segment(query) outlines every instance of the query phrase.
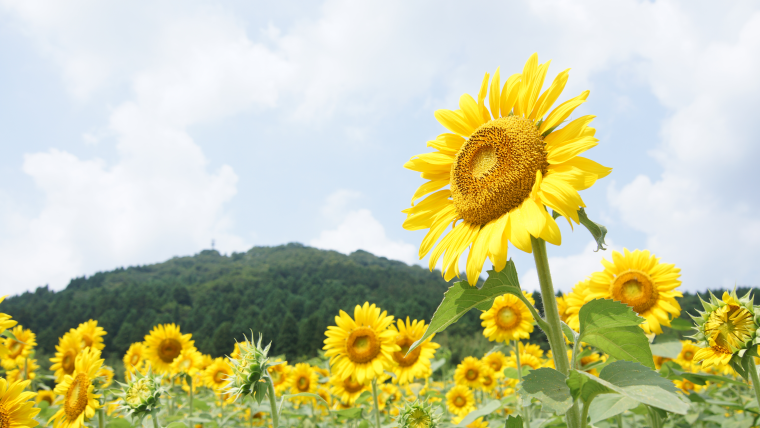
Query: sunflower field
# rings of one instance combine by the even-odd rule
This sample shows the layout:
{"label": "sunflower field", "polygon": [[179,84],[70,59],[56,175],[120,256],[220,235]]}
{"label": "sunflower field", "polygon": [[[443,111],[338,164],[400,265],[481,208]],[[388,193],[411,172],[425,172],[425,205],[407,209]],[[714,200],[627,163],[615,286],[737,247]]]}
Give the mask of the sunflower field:
{"label": "sunflower field", "polygon": [[[568,119],[590,94],[586,91],[555,106],[568,80],[568,70],[562,71],[542,93],[550,62],[541,64],[534,53],[522,69],[501,84],[499,69],[483,78],[477,97],[462,95],[458,110],[437,110],[434,117],[448,130],[426,144],[435,151],[413,157],[404,167],[419,172],[425,181],[413,195],[403,228],[428,231],[420,245],[419,258],[428,257],[431,271],[439,265],[446,282],[456,279],[464,266],[464,279],[452,283],[430,320],[395,316],[371,301],[338,311],[327,328],[318,357],[307,359],[271,353],[271,344],[253,326],[219,359],[199,352],[192,334],[183,333],[180,325],[164,323],[153,326],[140,341],[131,344],[116,368],[108,365],[103,357],[105,330],[95,319],[73,326],[59,338],[54,355],[44,361],[36,357],[37,335],[0,312],[0,360],[4,376],[0,380],[0,428],[46,426],[66,428],[169,427],[390,427],[413,428],[458,427],[760,427],[760,380],[757,373],[760,314],[750,293],[740,296],[735,291],[709,295],[691,324],[681,317],[680,268],[662,261],[648,250],[614,251],[568,293],[555,293],[545,244],[562,245],[558,218],[588,230],[604,251],[607,228],[589,219],[580,193],[613,170],[580,155],[598,144],[590,115]],[[494,344],[489,351],[464,357],[456,365],[435,337],[472,310],[479,315],[483,337]],[[515,266],[507,254],[510,244],[517,250],[533,254],[539,279],[541,303],[520,287]],[[548,340],[548,350],[527,341],[541,331]],[[668,331],[691,331],[690,340],[675,339]],[[480,279],[487,260],[493,266],[483,283]]]}

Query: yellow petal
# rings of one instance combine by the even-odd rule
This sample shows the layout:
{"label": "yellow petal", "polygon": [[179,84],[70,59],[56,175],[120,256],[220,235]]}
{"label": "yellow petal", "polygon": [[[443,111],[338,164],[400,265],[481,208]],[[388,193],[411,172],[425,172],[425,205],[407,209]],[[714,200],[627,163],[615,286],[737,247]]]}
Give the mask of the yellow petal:
{"label": "yellow petal", "polygon": [[451,131],[463,137],[468,137],[473,133],[474,129],[465,118],[464,113],[459,110],[454,111],[443,109],[435,110],[434,116],[442,125]]}
{"label": "yellow petal", "polygon": [[483,122],[478,106],[477,102],[468,94],[463,94],[460,98],[459,104],[461,111],[465,114],[465,119],[471,127],[473,131],[483,123]]}
{"label": "yellow petal", "polygon": [[542,133],[562,123],[574,110],[578,106],[584,102],[591,91],[586,90],[580,95],[561,104],[551,112],[545,121],[541,125],[538,131]]}
{"label": "yellow petal", "polygon": [[546,63],[539,65],[529,87],[523,88],[526,92],[525,99],[525,103],[523,106],[523,113],[527,118],[533,110],[541,90],[551,61],[547,61]]}
{"label": "yellow petal", "polygon": [[489,112],[485,105],[485,100],[487,93],[488,88],[489,74],[485,73],[478,96],[478,107],[479,111],[482,121],[481,123],[485,123],[491,120],[491,117]]}
{"label": "yellow petal", "polygon": [[432,192],[436,191],[449,184],[450,180],[446,179],[447,180],[442,180],[432,181],[424,184],[419,187],[415,192],[412,198],[412,204],[416,200]]}
{"label": "yellow petal", "polygon": [[487,255],[488,246],[490,238],[490,233],[495,223],[494,220],[485,225],[477,234],[473,239],[473,244],[468,257],[466,270],[468,282],[474,286],[477,282]]}
{"label": "yellow petal", "polygon": [[583,157],[577,156],[564,163],[553,166],[556,168],[566,166],[570,166],[575,167],[583,171],[595,174],[598,178],[602,178],[607,176],[612,170],[612,168],[606,167],[594,161]]}
{"label": "yellow petal", "polygon": [[419,254],[420,260],[429,252],[432,247],[438,240],[441,235],[456,218],[458,215],[453,205],[450,205],[442,210],[440,214],[436,218],[422,242],[420,246]]}
{"label": "yellow petal", "polygon": [[496,260],[506,259],[506,256],[508,248],[508,241],[505,237],[505,228],[508,222],[509,212],[494,221],[493,229],[491,230],[489,242],[489,253],[493,255]]}
{"label": "yellow petal", "polygon": [[498,66],[492,78],[489,96],[489,103],[491,114],[494,120],[499,117],[500,95],[500,69]]}
{"label": "yellow petal", "polygon": [[503,87],[500,98],[500,107],[501,117],[506,117],[510,115],[519,94],[520,84],[522,76],[521,74],[514,74],[508,78]]}
{"label": "yellow petal", "polygon": [[551,164],[558,164],[569,160],[583,152],[598,145],[599,140],[593,137],[581,137],[577,139],[560,146],[556,146],[548,150],[547,161]]}
{"label": "yellow petal", "polygon": [[525,226],[522,216],[522,211],[519,207],[509,212],[508,227],[509,239],[515,246],[517,248],[527,253],[532,253],[532,247],[529,234]]}
{"label": "yellow petal", "polygon": [[437,136],[435,140],[428,141],[427,146],[438,150],[445,153],[445,154],[456,155],[466,140],[462,137],[456,134],[444,133]]}
{"label": "yellow petal", "polygon": [[522,80],[520,85],[520,89],[517,101],[514,107],[514,111],[515,115],[524,116],[529,113],[526,109],[529,93],[529,91],[532,87],[536,71],[538,67],[538,60],[537,53],[533,53],[529,58],[524,67],[522,74]]}
{"label": "yellow petal", "polygon": [[531,198],[527,198],[520,206],[521,215],[524,226],[528,232],[535,237],[539,237],[543,229],[546,224],[546,220],[541,211],[543,211],[543,207],[539,207]]}
{"label": "yellow petal", "polygon": [[[458,237],[458,229],[463,224],[461,223],[456,226],[448,233],[441,240],[435,247],[432,252],[429,259],[429,267],[431,271],[434,269],[439,259],[448,248],[454,238]],[[431,228],[431,232],[434,230]],[[445,225],[448,226],[448,223]],[[422,252],[422,246],[421,249]]]}
{"label": "yellow petal", "polygon": [[540,238],[544,239],[545,241],[557,246],[561,245],[561,235],[560,230],[556,222],[551,215],[545,210],[543,210],[545,217],[546,225],[542,231]]}
{"label": "yellow petal", "polygon": [[569,69],[567,69],[557,75],[550,87],[544,92],[536,103],[531,114],[530,118],[536,120],[541,119],[552,106],[562,92],[567,82],[569,74]]}

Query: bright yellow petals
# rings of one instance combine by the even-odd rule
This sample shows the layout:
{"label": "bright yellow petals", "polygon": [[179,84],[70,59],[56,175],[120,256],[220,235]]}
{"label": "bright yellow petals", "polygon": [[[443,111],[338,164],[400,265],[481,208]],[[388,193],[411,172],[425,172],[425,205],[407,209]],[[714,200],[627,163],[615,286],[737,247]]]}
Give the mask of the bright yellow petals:
{"label": "bright yellow petals", "polygon": [[723,366],[728,364],[734,354],[746,348],[753,343],[756,337],[758,328],[758,317],[755,312],[751,294],[740,299],[733,293],[723,292],[722,301],[711,295],[711,303],[703,302],[706,312],[700,312],[701,317],[693,317],[698,325],[698,332],[695,337],[700,340],[699,345],[706,346],[695,353],[693,361],[697,362],[702,361],[702,368],[706,369],[712,366]]}
{"label": "bright yellow petals", "polygon": [[392,354],[395,364],[393,367],[393,372],[396,376],[393,381],[401,385],[405,385],[412,382],[416,378],[423,378],[427,377],[430,370],[431,359],[434,357],[436,350],[440,345],[431,341],[435,335],[433,335],[417,347],[410,353],[408,353],[410,346],[424,335],[427,327],[424,321],[413,320],[411,322],[408,316],[406,321],[398,320],[396,325],[391,324],[390,329],[396,332],[395,336],[393,340],[400,349]]}
{"label": "bright yellow petals", "polygon": [[453,414],[459,416],[465,416],[472,411],[475,410],[475,402],[473,393],[471,389],[464,385],[456,385],[449,390],[446,394],[446,399],[448,410]]}
{"label": "bright yellow petals", "polygon": [[94,382],[99,375],[104,360],[100,358],[100,351],[93,348],[86,348],[76,357],[74,373],[64,376],[63,381],[56,385],[55,391],[61,406],[48,423],[54,422],[54,428],[85,428],[85,422],[94,417],[97,409],[101,407],[99,403],[100,395],[94,393],[95,386]]}
{"label": "bright yellow petals", "polygon": [[692,392],[699,392],[710,385],[707,381],[705,385],[698,385],[686,379],[680,380],[674,380],[673,382],[676,387],[686,394],[690,394]]}
{"label": "bright yellow petals", "polygon": [[496,377],[499,378],[503,376],[503,371],[507,364],[508,360],[505,354],[500,351],[496,351],[488,354],[481,359],[482,363],[489,366],[494,372]]}
{"label": "bright yellow petals", "polygon": [[88,321],[80,324],[77,329],[84,343],[84,348],[91,347],[98,350],[104,349],[105,345],[103,342],[103,337],[107,334],[103,328],[99,326],[97,321],[91,319]]}
{"label": "bright yellow petals", "polygon": [[[317,372],[308,363],[298,363],[293,367],[288,376],[288,383],[290,391],[290,394],[309,393],[316,393],[319,382],[319,377]],[[314,399],[309,397],[293,397],[292,400],[302,404],[313,402]]]}
{"label": "bright yellow petals", "polygon": [[36,370],[40,368],[40,366],[36,364],[38,360],[28,357],[18,357],[16,360],[15,368],[6,372],[6,379],[10,382],[28,380],[32,380],[36,378]]}
{"label": "bright yellow petals", "polygon": [[465,357],[460,364],[458,364],[454,374],[454,380],[459,385],[464,385],[470,388],[479,388],[481,385],[481,379],[482,369],[484,365],[481,361],[474,357]]}
{"label": "bright yellow petals", "polygon": [[[530,311],[520,299],[513,295],[509,294],[505,294],[496,298],[491,308],[480,315],[484,329],[483,334],[489,341],[506,342],[514,340],[528,339],[533,330],[534,319]],[[523,290],[525,296],[531,304],[535,304],[531,295]]]}
{"label": "bright yellow petals", "polygon": [[688,340],[681,340],[682,348],[676,360],[677,363],[687,370],[692,370],[696,365],[694,358],[699,350],[702,349],[693,342]]}
{"label": "bright yellow petals", "polygon": [[143,369],[146,357],[146,348],[142,342],[138,342],[130,345],[123,359],[125,370],[133,373],[144,370]]}
{"label": "bright yellow petals", "polygon": [[24,358],[28,357],[35,346],[37,345],[36,340],[36,335],[30,330],[18,325],[12,329],[11,332],[16,339],[9,337],[3,339],[3,343],[8,352],[2,359],[2,367],[6,370],[10,370],[16,367],[16,362],[19,357]]}
{"label": "bright yellow petals", "polygon": [[588,126],[593,116],[574,120],[562,128],[558,128],[588,96],[588,91],[551,109],[567,84],[568,70],[562,71],[545,91],[541,93],[550,62],[540,64],[535,53],[527,61],[521,73],[510,76],[501,88],[499,68],[490,81],[486,73],[476,99],[466,94],[460,97],[458,110],[437,110],[434,117],[451,133],[444,133],[427,144],[436,151],[412,157],[404,166],[419,173],[428,181],[420,186],[412,197],[413,206],[402,211],[408,215],[403,227],[409,230],[430,229],[420,245],[420,259],[430,253],[431,271],[443,257],[441,273],[447,281],[459,275],[459,259],[468,248],[467,277],[469,284],[476,285],[486,259],[490,258],[497,272],[505,267],[508,242],[527,253],[532,251],[531,236],[559,245],[561,241],[560,230],[549,212],[549,208],[578,223],[577,209],[585,206],[578,193],[609,173],[610,169],[577,155],[595,146],[594,130]]}
{"label": "bright yellow petals", "polygon": [[274,363],[282,363],[280,364],[276,364],[268,368],[269,374],[274,386],[276,395],[280,395],[287,389],[288,385],[289,374],[293,367],[287,364],[287,362],[279,358],[274,360]]}
{"label": "bright yellow petals", "polygon": [[19,427],[34,427],[40,424],[34,418],[41,410],[34,407],[35,403],[33,400],[36,394],[33,392],[25,391],[29,385],[30,380],[20,381],[9,381],[0,377],[0,426],[4,428]]}
{"label": "bright yellow petals", "polygon": [[76,329],[71,329],[59,339],[59,343],[56,347],[56,352],[54,357],[50,358],[52,364],[49,370],[53,371],[57,383],[61,383],[66,375],[73,375],[75,368],[75,363],[77,356],[83,348],[83,342],[80,334]]}
{"label": "bright yellow petals", "polygon": [[228,378],[234,375],[228,359],[219,357],[214,359],[203,371],[202,380],[203,378],[203,384],[215,391],[222,391],[228,382]]}
{"label": "bright yellow petals", "polygon": [[393,365],[393,353],[399,351],[400,347],[394,342],[395,330],[388,328],[393,321],[393,316],[388,316],[386,311],[381,311],[376,305],[367,302],[362,306],[356,305],[353,319],[347,313],[341,310],[340,315],[335,317],[336,326],[328,326],[324,343],[325,356],[329,357],[332,371],[341,379],[346,379],[354,375],[360,384],[382,375],[385,369],[391,369]]}
{"label": "bright yellow petals", "polygon": [[670,326],[671,320],[680,316],[681,309],[675,297],[682,297],[682,293],[675,289],[681,285],[680,270],[672,264],[664,264],[647,250],[636,250],[631,252],[625,248],[623,253],[612,251],[612,262],[602,260],[605,270],[591,274],[584,298],[585,302],[596,299],[612,299],[628,305],[646,321],[641,326],[646,333],[662,334],[662,326]]}
{"label": "bright yellow petals", "polygon": [[184,348],[171,364],[171,372],[176,374],[183,373],[190,375],[195,375],[200,370],[203,363],[203,358],[201,353],[194,348]]}
{"label": "bright yellow petals", "polygon": [[185,350],[190,348],[194,349],[194,342],[191,338],[191,334],[182,334],[179,327],[174,324],[162,324],[155,327],[151,330],[150,334],[145,336],[144,342],[147,349],[146,356],[151,366],[152,371],[159,374],[167,374],[172,372],[172,364],[177,357]]}
{"label": "bright yellow petals", "polygon": [[349,407],[351,407],[362,392],[366,391],[370,391],[370,386],[369,382],[363,383],[358,382],[357,378],[352,375],[345,379],[342,379],[338,376],[332,376],[329,381],[331,394],[337,397],[341,403]]}

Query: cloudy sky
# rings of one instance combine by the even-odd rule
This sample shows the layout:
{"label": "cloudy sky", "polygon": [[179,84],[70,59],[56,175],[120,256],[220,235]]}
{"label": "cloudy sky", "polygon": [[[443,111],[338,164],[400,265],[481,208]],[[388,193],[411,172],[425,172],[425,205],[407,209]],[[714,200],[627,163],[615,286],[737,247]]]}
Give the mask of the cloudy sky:
{"label": "cloudy sky", "polygon": [[[562,101],[590,88],[592,96],[575,114],[594,114],[600,144],[587,155],[615,171],[582,194],[591,217],[608,226],[612,249],[645,248],[682,268],[684,289],[760,284],[760,195],[756,173],[760,150],[756,127],[760,88],[760,7],[756,1],[724,3],[684,1],[377,1],[328,0],[323,2],[183,1],[135,2],[0,0],[0,229],[0,294],[13,294],[45,285],[61,290],[71,278],[123,266],[153,263],[209,248],[213,239],[222,253],[294,241],[348,253],[359,249],[414,264],[422,232],[404,231],[402,212],[422,179],[402,166],[411,156],[428,151],[424,143],[444,131],[432,114],[438,108],[456,108],[461,93],[476,94],[483,76],[500,66],[502,76],[518,72],[531,53],[538,52],[540,61],[551,59],[550,77],[567,68],[573,68]],[[556,285],[565,290],[595,270],[611,251],[594,253],[589,234],[563,226],[563,246],[548,249]],[[526,289],[537,285],[532,256],[510,249]]]}

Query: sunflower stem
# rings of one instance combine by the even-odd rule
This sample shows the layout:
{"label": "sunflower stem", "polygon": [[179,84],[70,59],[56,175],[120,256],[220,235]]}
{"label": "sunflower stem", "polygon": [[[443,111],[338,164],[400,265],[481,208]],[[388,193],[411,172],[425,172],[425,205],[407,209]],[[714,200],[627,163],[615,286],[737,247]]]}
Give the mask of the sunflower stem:
{"label": "sunflower stem", "polygon": [[98,408],[98,427],[101,428],[105,428],[105,412],[103,407],[102,406],[99,410]]}
{"label": "sunflower stem", "polygon": [[749,368],[751,378],[751,382],[755,392],[756,400],[760,407],[760,379],[757,372],[757,368],[753,362]]}
{"label": "sunflower stem", "polygon": [[[528,412],[528,408],[522,406],[521,398],[519,394],[519,387],[516,391],[517,400],[518,412],[523,415],[524,426],[530,427],[530,416]],[[518,376],[518,388],[522,383],[522,371],[520,355],[519,348],[519,341],[513,341],[513,345],[515,349],[516,363],[517,372]]]}
{"label": "sunflower stem", "polygon": [[192,417],[193,412],[194,408],[193,409],[194,403],[193,381],[193,376],[188,375],[189,381],[189,417]]}
{"label": "sunflower stem", "polygon": [[[544,331],[549,341],[556,369],[565,376],[569,375],[570,365],[560,323],[560,318],[550,271],[545,240],[531,236],[531,241],[535,263],[539,280],[547,330]],[[580,426],[580,418],[577,400],[567,412],[566,422],[569,428],[576,428]]]}
{"label": "sunflower stem", "polygon": [[274,428],[279,428],[279,415],[273,383],[270,377],[267,374],[266,380],[271,411],[271,414]]}
{"label": "sunflower stem", "polygon": [[380,414],[378,394],[377,386],[377,382],[376,378],[373,378],[372,383],[372,391],[375,409],[375,415],[376,427],[379,428],[381,427],[380,420]]}
{"label": "sunflower stem", "polygon": [[153,413],[151,413],[151,420],[152,418],[154,428],[161,428],[159,423],[158,420],[157,410]]}

